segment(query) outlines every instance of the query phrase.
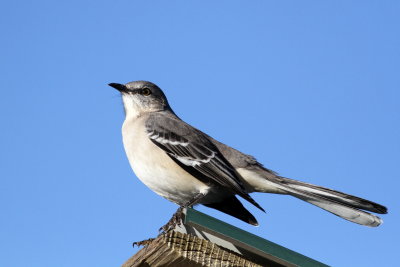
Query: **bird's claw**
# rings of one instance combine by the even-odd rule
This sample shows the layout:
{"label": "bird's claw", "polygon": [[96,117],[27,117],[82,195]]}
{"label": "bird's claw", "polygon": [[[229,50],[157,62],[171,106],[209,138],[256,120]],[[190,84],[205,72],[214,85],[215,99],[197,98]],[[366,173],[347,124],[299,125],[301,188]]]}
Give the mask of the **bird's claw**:
{"label": "bird's claw", "polygon": [[148,238],[150,239],[140,241],[134,242],[132,244],[133,247],[137,246],[138,247],[143,246],[145,247],[149,245],[154,239],[155,238]]}
{"label": "bird's claw", "polygon": [[173,215],[169,221],[163,226],[158,230],[161,232],[160,234],[166,233],[172,230],[177,226],[183,225],[182,224],[184,217],[183,209],[181,206]]}

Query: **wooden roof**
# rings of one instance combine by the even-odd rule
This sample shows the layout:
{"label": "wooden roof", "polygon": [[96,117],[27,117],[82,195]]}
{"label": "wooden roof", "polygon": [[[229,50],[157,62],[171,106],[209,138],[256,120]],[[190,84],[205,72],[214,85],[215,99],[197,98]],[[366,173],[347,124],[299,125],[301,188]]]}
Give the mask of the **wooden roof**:
{"label": "wooden roof", "polygon": [[175,266],[179,267],[196,266],[263,266],[280,267],[284,266],[291,267],[296,266],[319,267],[326,267],[329,266],[250,233],[192,209],[187,209],[184,222],[181,226],[177,226],[174,230],[146,242],[145,247],[127,261],[122,267],[151,266]]}

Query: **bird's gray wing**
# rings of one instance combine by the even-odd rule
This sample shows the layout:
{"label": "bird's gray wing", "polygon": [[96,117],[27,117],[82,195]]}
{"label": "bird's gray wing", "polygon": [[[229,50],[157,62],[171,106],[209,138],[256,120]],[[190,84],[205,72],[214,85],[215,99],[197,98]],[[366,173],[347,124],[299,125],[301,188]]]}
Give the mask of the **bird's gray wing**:
{"label": "bird's gray wing", "polygon": [[176,117],[172,115],[160,113],[154,113],[149,116],[145,124],[147,134],[151,141],[166,152],[175,162],[195,177],[207,184],[216,184],[230,190],[234,193],[239,195],[250,202],[257,207],[263,210],[245,191],[243,184],[232,166],[205,134]]}

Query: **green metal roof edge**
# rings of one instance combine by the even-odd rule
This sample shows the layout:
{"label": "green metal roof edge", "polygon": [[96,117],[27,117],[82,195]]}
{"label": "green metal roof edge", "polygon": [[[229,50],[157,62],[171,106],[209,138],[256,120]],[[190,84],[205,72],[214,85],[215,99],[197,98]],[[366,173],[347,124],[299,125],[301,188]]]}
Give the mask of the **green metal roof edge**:
{"label": "green metal roof edge", "polygon": [[289,263],[300,266],[306,266],[325,267],[329,266],[313,259],[291,250],[253,234],[231,225],[188,207],[185,218],[185,224],[193,223],[205,227],[218,233],[231,238],[263,252],[271,255]]}

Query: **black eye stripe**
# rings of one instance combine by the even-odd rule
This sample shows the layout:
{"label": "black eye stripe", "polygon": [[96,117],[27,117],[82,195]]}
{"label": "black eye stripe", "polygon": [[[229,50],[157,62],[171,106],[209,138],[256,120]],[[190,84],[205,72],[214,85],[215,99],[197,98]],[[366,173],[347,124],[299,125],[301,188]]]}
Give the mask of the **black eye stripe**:
{"label": "black eye stripe", "polygon": [[145,88],[139,89],[128,89],[131,94],[140,94],[146,96],[148,96],[152,94],[152,93],[151,89],[150,89],[146,87]]}

